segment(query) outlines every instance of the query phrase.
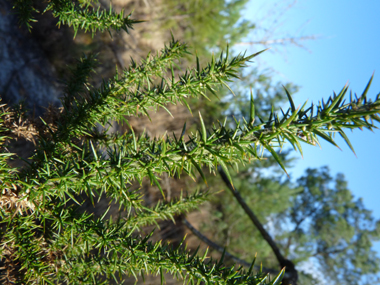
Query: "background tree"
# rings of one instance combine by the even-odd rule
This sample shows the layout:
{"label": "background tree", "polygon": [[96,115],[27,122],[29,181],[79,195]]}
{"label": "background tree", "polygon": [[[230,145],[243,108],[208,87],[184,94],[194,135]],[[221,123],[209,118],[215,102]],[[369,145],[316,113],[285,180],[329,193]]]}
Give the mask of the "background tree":
{"label": "background tree", "polygon": [[[274,177],[263,177],[258,173],[249,168],[233,175],[234,185],[240,192],[244,199],[257,215],[259,219],[268,230],[285,257],[293,261],[299,269],[300,275],[300,284],[319,284],[321,275],[316,274],[310,274],[306,264],[312,264],[321,271],[325,273],[322,278],[331,284],[373,284],[377,279],[379,259],[372,247],[374,242],[379,240],[379,221],[374,220],[369,210],[365,209],[360,199],[355,199],[349,190],[342,174],[333,179],[330,175],[327,167],[319,169],[308,169],[303,177],[299,178],[293,186],[288,180],[284,181]],[[237,203],[231,203],[234,197],[229,192],[213,196],[211,200],[213,218],[210,222],[204,221],[201,230],[217,243],[227,246],[228,250],[243,259],[248,260],[257,254],[258,260],[270,268],[277,268],[278,262],[268,244],[263,239],[260,233],[255,227],[247,228],[250,221],[247,215]],[[254,250],[247,251],[247,247]]]}

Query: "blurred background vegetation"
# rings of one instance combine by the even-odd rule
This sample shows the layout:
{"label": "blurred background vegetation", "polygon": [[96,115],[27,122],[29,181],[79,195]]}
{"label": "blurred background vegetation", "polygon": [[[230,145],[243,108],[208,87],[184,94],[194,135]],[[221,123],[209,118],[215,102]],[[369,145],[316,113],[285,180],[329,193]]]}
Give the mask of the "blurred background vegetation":
{"label": "blurred background vegetation", "polygon": [[[354,198],[347,186],[343,175],[331,177],[327,168],[305,170],[304,176],[293,182],[286,177],[271,155],[264,153],[263,159],[244,166],[239,166],[239,171],[232,171],[234,185],[274,241],[284,257],[294,263],[299,276],[299,284],[374,284],[379,272],[379,259],[372,248],[372,242],[380,239],[380,222],[373,219],[369,210],[365,209],[360,199]],[[187,66],[195,63],[195,54],[199,56],[201,64],[205,64],[213,53],[217,55],[229,45],[233,52],[235,44],[241,44],[254,29],[265,29],[241,18],[242,11],[247,5],[248,0],[135,0],[113,0],[112,5],[117,12],[123,9],[128,13],[133,10],[133,18],[146,21],[138,25],[129,33],[113,31],[109,34],[97,34],[93,36],[81,32],[74,38],[73,30],[64,26],[58,29],[54,18],[48,13],[36,16],[38,22],[33,23],[31,34],[54,68],[57,80],[65,80],[67,69],[81,54],[98,53],[99,67],[92,83],[99,86],[104,78],[114,76],[116,65],[119,72],[130,63],[131,57],[137,62],[150,52],[155,53],[169,41],[172,33],[176,39],[188,43],[192,55],[178,65],[176,73],[185,71]],[[185,219],[204,236],[240,259],[251,262],[257,253],[257,264],[263,264],[265,268],[279,270],[281,263],[275,255],[272,248],[236,201],[219,175],[210,174],[207,178],[209,187],[205,186],[202,181],[194,181],[184,176],[179,179],[162,177],[161,183],[168,199],[179,196],[181,191],[192,192],[197,189],[208,190],[215,193],[210,201],[201,206],[198,211],[175,217],[175,223],[163,220],[152,238],[178,244],[187,233],[188,247],[193,250],[200,246],[203,250],[210,245],[201,241],[186,225]],[[273,107],[276,111],[288,101],[283,86],[293,95],[299,89],[292,82],[273,82],[270,71],[258,69],[253,62],[251,67],[241,71],[240,79],[230,84],[236,95],[232,95],[226,88],[218,91],[219,101],[211,93],[209,99],[193,100],[189,102],[194,114],[199,110],[208,126],[226,117],[232,125],[235,119],[249,118],[249,107],[250,89],[253,93],[258,117],[267,118]],[[145,117],[128,119],[136,132],[141,133],[145,130],[150,136],[163,136],[165,132],[179,134],[186,121],[189,131],[196,131],[198,118],[190,114],[185,106],[169,106],[173,118],[163,111],[151,115],[151,121]],[[141,185],[147,205],[154,204],[161,196],[158,190],[146,181]],[[285,148],[279,154],[287,168],[297,162],[289,157],[290,148]],[[210,255],[219,258],[222,253],[210,246]],[[107,0],[100,0],[98,4],[107,9],[111,2]],[[249,40],[251,42],[270,42],[270,38]],[[122,131],[126,130],[125,126],[113,124],[113,128]],[[119,215],[116,206],[108,215]],[[148,227],[142,233],[149,233],[154,227]],[[278,42],[284,45],[295,43],[291,41]],[[100,203],[107,207],[108,201],[103,199]],[[91,211],[91,204],[85,204],[86,210]],[[44,7],[40,1],[34,1],[37,6]],[[153,279],[147,284],[156,284]]]}

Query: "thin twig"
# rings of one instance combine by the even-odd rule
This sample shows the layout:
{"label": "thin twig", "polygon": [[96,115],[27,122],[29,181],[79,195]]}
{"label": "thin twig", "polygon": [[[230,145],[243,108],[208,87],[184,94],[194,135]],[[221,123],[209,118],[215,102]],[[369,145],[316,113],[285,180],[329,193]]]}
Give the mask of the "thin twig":
{"label": "thin twig", "polygon": [[283,280],[283,284],[291,284],[296,285],[298,278],[298,273],[293,262],[287,259],[281,254],[280,250],[275,242],[270,235],[265,229],[257,217],[246,203],[238,191],[231,183],[228,177],[222,168],[218,167],[219,174],[221,175],[222,179],[239,203],[261,234],[264,239],[272,249],[281,267],[286,267],[287,272]]}
{"label": "thin twig", "polygon": [[258,44],[267,46],[268,45],[272,45],[277,44],[284,45],[290,43],[296,45],[296,46],[304,48],[304,47],[300,42],[308,40],[314,40],[319,38],[319,36],[315,35],[311,35],[309,36],[291,37],[287,38],[271,39],[264,39],[256,41],[249,41],[236,43],[235,45],[253,45]]}
{"label": "thin twig", "polygon": [[[185,219],[184,218],[183,222],[192,232],[194,234],[201,240],[211,247],[222,253],[224,252],[226,257],[231,259],[235,262],[244,266],[249,267],[252,265],[248,262],[237,257],[226,251],[225,252],[225,248],[222,247],[215,243],[209,239],[196,229]],[[278,271],[271,269],[267,268],[263,268],[263,271],[273,274],[278,274]],[[260,269],[260,267],[258,266],[254,266],[255,271]]]}

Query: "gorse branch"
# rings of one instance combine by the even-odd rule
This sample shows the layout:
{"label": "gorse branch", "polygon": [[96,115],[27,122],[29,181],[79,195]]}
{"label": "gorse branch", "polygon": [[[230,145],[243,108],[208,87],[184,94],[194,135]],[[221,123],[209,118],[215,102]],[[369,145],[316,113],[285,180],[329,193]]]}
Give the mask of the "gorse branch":
{"label": "gorse branch", "polygon": [[[147,215],[142,215],[123,222],[121,220],[104,222],[102,217],[95,221],[87,214],[78,214],[73,207],[68,209],[63,205],[51,207],[49,215],[38,215],[38,210],[32,215],[25,216],[17,215],[12,220],[6,219],[13,226],[4,235],[5,239],[12,240],[12,244],[4,244],[1,250],[5,257],[14,247],[19,249],[13,253],[12,258],[23,261],[21,272],[25,280],[49,281],[54,279],[46,277],[54,275],[61,282],[75,283],[79,281],[89,283],[97,279],[100,275],[116,279],[115,272],[128,272],[136,277],[138,275],[162,273],[169,271],[175,276],[189,281],[202,280],[209,284],[262,284],[267,278],[262,272],[255,276],[251,275],[252,269],[248,272],[240,269],[236,271],[233,267],[225,267],[221,259],[217,264],[212,260],[206,261],[207,252],[201,257],[196,257],[196,252],[191,255],[180,245],[177,249],[158,243],[154,244],[148,242],[149,236],[137,238],[131,235],[136,227],[135,222],[147,222]],[[36,225],[35,220],[39,216],[43,219],[40,226]],[[268,284],[279,284],[278,280]],[[45,223],[49,223],[49,227],[45,227]],[[36,241],[30,244],[30,240]],[[28,226],[25,229],[22,225]],[[159,210],[159,206],[154,211]]]}
{"label": "gorse branch", "polygon": [[139,212],[134,216],[128,217],[127,223],[130,228],[137,228],[153,224],[159,226],[157,222],[159,220],[166,220],[171,219],[174,223],[174,215],[190,211],[191,210],[197,209],[200,204],[207,200],[209,194],[207,193],[197,192],[193,194],[186,197],[180,196],[178,200],[171,201],[168,203],[162,203],[158,202],[154,208],[147,208],[145,207],[141,209],[141,212]]}
{"label": "gorse branch", "polygon": [[[370,120],[378,120],[380,100],[378,95],[375,102],[367,101],[366,96],[369,84],[361,96],[345,104],[343,97],[347,90],[346,85],[341,92],[318,106],[315,116],[313,106],[303,111],[305,106],[296,109],[289,94],[291,108],[280,118],[277,114],[271,114],[268,120],[260,124],[254,125],[254,104],[252,98],[250,123],[236,122],[235,129],[228,129],[226,121],[208,131],[200,115],[202,129],[185,139],[186,124],[180,137],[164,138],[151,140],[147,135],[136,136],[133,130],[122,135],[99,134],[90,128],[97,120],[95,110],[106,109],[107,103],[116,102],[113,115],[109,110],[109,118],[113,118],[115,113],[130,115],[136,114],[139,104],[142,110],[147,106],[154,106],[172,103],[180,96],[204,94],[206,88],[215,88],[211,84],[227,80],[229,75],[245,61],[252,58],[240,56],[228,61],[222,57],[219,62],[210,64],[206,69],[197,68],[192,73],[188,72],[166,89],[164,85],[149,87],[151,81],[147,78],[145,91],[129,94],[127,89],[116,88],[116,94],[128,94],[124,99],[120,100],[110,92],[104,92],[104,87],[97,91],[90,91],[90,100],[84,100],[84,104],[74,103],[57,125],[57,132],[51,132],[51,137],[40,139],[40,150],[33,159],[38,167],[33,166],[21,173],[23,180],[17,178],[17,173],[13,179],[20,186],[19,195],[35,207],[24,208],[35,212],[26,217],[31,228],[40,229],[30,217],[51,223],[51,228],[58,231],[57,241],[63,236],[69,236],[77,254],[85,254],[82,249],[85,244],[87,253],[98,247],[99,226],[115,234],[115,237],[103,239],[102,247],[116,243],[112,240],[132,234],[130,227],[136,228],[159,219],[171,217],[173,213],[185,211],[194,207],[194,203],[175,204],[158,206],[153,210],[149,210],[141,205],[141,194],[137,191],[131,191],[128,185],[136,180],[141,182],[146,176],[161,189],[158,174],[167,173],[172,176],[184,172],[193,177],[198,171],[204,180],[203,167],[207,166],[212,172],[216,172],[217,166],[221,166],[229,179],[228,165],[235,165],[248,162],[253,159],[260,159],[263,149],[269,150],[282,166],[274,147],[281,147],[286,140],[301,151],[299,141],[315,144],[320,137],[334,144],[332,132],[343,133],[343,128],[374,128]],[[63,207],[69,198],[75,201],[75,196],[83,192],[92,200],[96,193],[99,197],[104,193],[128,208],[137,210],[137,215],[123,225],[118,222],[117,230],[113,230],[100,221],[94,226],[87,215],[73,220],[73,213]],[[95,270],[86,267],[96,260],[77,256],[74,260],[81,260],[86,266],[71,264],[72,268],[86,274]],[[127,72],[130,77],[107,82],[106,86],[118,86],[114,82],[144,81],[146,77],[133,75]],[[71,141],[77,135],[86,135],[91,138],[78,147]],[[84,236],[76,241],[72,240],[72,233],[84,232]],[[108,94],[98,104],[93,94]],[[102,145],[107,147],[108,159],[99,150]],[[4,212],[4,221],[13,222],[12,217]],[[20,234],[16,225],[14,233],[8,232],[9,237]],[[77,111],[73,112],[74,108],[85,108],[88,112]],[[116,234],[122,228],[130,229],[127,232]],[[75,151],[62,151],[67,145]],[[139,69],[146,72],[149,61],[146,61],[145,68]],[[64,241],[58,243],[62,245],[69,242],[69,237]],[[41,255],[42,245],[40,249],[32,251]],[[88,229],[83,228],[85,223],[90,223]],[[20,260],[26,260],[27,256],[20,256]],[[151,93],[152,88],[160,91]],[[92,68],[84,68],[88,73]],[[31,268],[39,265],[27,265]],[[65,134],[63,126],[68,130]],[[87,62],[81,61],[80,66]],[[179,46],[173,42],[172,46]],[[25,218],[18,216],[18,220]],[[100,270],[99,274],[106,273]]]}
{"label": "gorse branch", "polygon": [[[318,136],[336,145],[330,133],[338,132],[346,139],[343,128],[371,128],[375,127],[368,120],[379,120],[378,114],[380,102],[379,95],[374,103],[366,101],[366,91],[358,99],[351,99],[350,103],[344,104],[343,97],[347,90],[347,86],[337,95],[318,106],[317,114],[313,117],[313,105],[304,112],[304,107],[296,109],[291,101],[291,107],[281,118],[276,114],[271,114],[266,122],[256,125],[237,122],[236,129],[228,129],[225,122],[209,132],[203,124],[199,134],[192,134],[186,142],[183,136],[151,141],[147,136],[136,137],[133,130],[119,137],[115,136],[106,143],[109,147],[112,140],[115,149],[108,149],[109,159],[102,159],[91,141],[84,147],[75,146],[69,139],[85,135],[92,137],[91,127],[102,118],[112,119],[135,114],[140,107],[145,113],[148,106],[163,106],[168,103],[173,103],[181,96],[204,94],[206,88],[211,89],[216,82],[226,80],[220,70],[232,75],[235,66],[241,66],[244,61],[253,57],[236,57],[228,64],[224,57],[216,64],[209,65],[206,69],[193,71],[198,75],[193,77],[188,73],[170,87],[162,86],[147,87],[146,92],[138,92],[119,100],[116,95],[121,93],[121,86],[117,87],[116,94],[101,88],[99,92],[93,91],[90,95],[90,100],[83,99],[84,103],[78,102],[73,104],[62,124],[58,123],[58,128],[50,140],[41,139],[41,151],[34,157],[35,161],[42,163],[41,169],[33,166],[32,170],[47,187],[54,185],[67,189],[83,188],[83,179],[87,180],[88,189],[97,184],[106,192],[112,185],[122,189],[122,184],[111,181],[108,175],[98,175],[108,173],[119,178],[126,183],[135,180],[142,181],[143,177],[150,177],[153,183],[158,183],[153,174],[166,172],[171,175],[184,171],[192,176],[194,168],[202,174],[200,166],[207,165],[213,172],[220,163],[224,169],[229,164],[261,158],[259,148],[266,148],[278,159],[272,145],[281,147],[286,139],[303,153],[299,141],[314,144],[318,143]],[[55,152],[65,148],[64,142],[77,151],[71,154],[72,161],[63,162],[63,158],[68,156],[67,152]],[[117,82],[130,82],[136,77],[129,73],[129,80],[122,79]],[[107,135],[96,136],[103,139],[98,142],[105,142]],[[106,110],[99,112],[104,105],[109,108],[108,116]],[[53,155],[51,160],[46,161],[48,155]],[[105,97],[97,97],[93,94],[101,94]],[[26,171],[23,176],[31,176]],[[107,106],[113,103],[113,109]],[[34,187],[33,183],[26,188]],[[73,179],[76,175],[80,180]],[[113,85],[109,81],[106,85]],[[252,100],[251,106],[255,108]],[[216,76],[211,70],[216,71]],[[61,191],[55,191],[56,195]]]}
{"label": "gorse branch", "polygon": [[[58,19],[57,25],[60,26],[66,24],[73,27],[75,34],[74,38],[80,28],[86,32],[91,31],[93,36],[98,31],[102,32],[106,30],[110,32],[112,28],[117,31],[122,30],[127,32],[132,29],[134,24],[141,23],[141,21],[131,19],[131,12],[128,16],[124,17],[124,13],[123,9],[120,13],[114,13],[111,5],[108,11],[101,10],[100,7],[94,8],[94,1],[80,1],[81,3],[69,0],[51,0],[47,5],[43,12],[52,11],[54,17]],[[32,13],[40,13],[33,5],[33,1],[27,0],[16,0],[13,7],[17,12],[19,16],[19,23],[27,26],[29,30],[32,28],[30,22],[37,22]]]}
{"label": "gorse branch", "polygon": [[[31,139],[37,140],[35,153],[23,169],[13,169],[8,164],[8,159],[13,156],[7,149],[8,142],[16,133],[26,137],[26,132],[20,131],[21,115],[16,129],[14,111],[2,108],[0,116],[0,179],[2,190],[0,200],[1,236],[0,253],[9,282],[28,283],[95,283],[101,276],[118,281],[115,275],[130,274],[135,276],[147,274],[160,274],[163,282],[163,272],[169,272],[177,278],[209,284],[280,284],[283,270],[271,282],[262,271],[253,275],[253,263],[248,271],[223,265],[223,257],[220,261],[207,260],[207,252],[200,258],[196,252],[191,255],[181,246],[175,249],[167,245],[149,242],[150,235],[143,237],[135,236],[135,230],[193,209],[207,198],[209,194],[200,192],[149,208],[144,205],[141,190],[130,187],[135,180],[140,183],[147,178],[165,194],[160,185],[160,175],[166,173],[173,177],[185,173],[194,178],[198,172],[205,182],[204,168],[216,174],[219,165],[231,182],[228,167],[261,159],[264,148],[268,150],[285,170],[275,150],[287,141],[302,153],[301,142],[316,145],[320,137],[335,145],[333,134],[338,132],[354,150],[344,132],[345,128],[375,128],[372,120],[379,121],[380,96],[373,102],[366,97],[370,82],[361,96],[353,98],[346,104],[343,97],[347,92],[347,86],[338,94],[319,104],[315,111],[313,104],[305,110],[306,103],[301,107],[296,108],[289,93],[290,108],[280,116],[272,112],[267,120],[256,121],[254,101],[252,96],[249,122],[237,122],[235,127],[229,127],[226,121],[208,128],[199,113],[200,129],[186,137],[186,123],[180,136],[164,136],[153,139],[144,134],[135,134],[133,128],[122,134],[110,134],[96,130],[97,123],[105,128],[112,120],[128,122],[127,116],[149,116],[149,112],[164,108],[171,104],[183,104],[192,112],[187,100],[191,97],[207,97],[209,92],[217,97],[218,87],[226,87],[232,92],[227,83],[238,77],[238,70],[259,54],[230,56],[228,50],[217,59],[213,55],[206,67],[201,67],[197,56],[196,67],[174,76],[175,63],[188,53],[186,46],[173,39],[158,55],[149,55],[138,65],[133,59],[130,67],[110,80],[105,80],[99,89],[89,83],[96,64],[96,56],[83,57],[71,71],[62,100],[62,110],[52,112],[54,118],[41,118],[41,125],[34,124]],[[59,23],[73,26],[75,31],[82,29],[93,32],[112,29],[128,31],[136,21],[110,10],[106,13],[95,9],[91,1],[51,0],[44,11],[51,10]],[[126,219],[105,220],[107,212],[97,220],[90,214],[77,211],[84,202],[82,196],[94,203],[94,197],[107,196],[129,210]],[[30,26],[34,9],[29,1],[18,0],[15,5],[20,15],[20,20]]]}
{"label": "gorse branch", "polygon": [[[129,134],[125,134],[119,141],[118,150],[108,152],[110,159],[96,162],[96,167],[91,166],[90,160],[97,160],[98,154],[92,147],[92,143],[81,149],[73,143],[73,139],[83,136],[91,136],[92,129],[97,122],[104,125],[110,120],[114,119],[121,120],[127,115],[135,115],[139,110],[148,116],[147,108],[165,107],[168,103],[175,104],[178,99],[183,99],[190,95],[197,96],[205,95],[206,89],[213,90],[215,84],[224,84],[228,77],[236,74],[237,68],[258,54],[246,57],[240,55],[229,60],[221,55],[219,62],[214,61],[207,67],[202,69],[198,66],[193,72],[188,72],[177,81],[172,77],[171,87],[167,83],[156,86],[151,86],[151,77],[163,73],[163,64],[170,64],[172,60],[186,52],[186,47],[173,40],[169,46],[153,59],[148,59],[144,62],[139,67],[133,63],[131,68],[125,71],[125,76],[120,79],[116,77],[111,81],[105,83],[102,88],[89,92],[88,99],[83,96],[74,99],[65,117],[57,123],[57,132],[52,132],[50,138],[41,138],[39,149],[33,160],[32,167],[23,173],[21,177],[35,177],[49,188],[44,194],[63,197],[68,189],[74,189],[77,194],[83,187],[84,178],[87,182],[84,191],[90,191],[96,185],[105,192],[112,192],[108,188],[116,186],[123,192],[123,184],[135,180],[142,181],[143,177],[148,177],[158,185],[157,179],[151,174],[166,172],[164,169],[166,161],[161,159],[152,167],[145,166],[151,158],[157,156],[155,148],[156,143],[161,150],[166,146],[161,146],[161,141],[153,142],[146,138],[136,138],[133,131]],[[74,75],[85,74],[76,78],[85,78],[90,71],[87,60],[81,60]],[[125,163],[128,155],[133,157],[128,167],[130,171],[128,175],[123,174],[126,164],[121,165],[121,157]],[[116,183],[107,175],[99,177],[105,171],[111,171],[112,175],[117,174],[121,183]],[[181,160],[183,155],[179,157],[169,140],[168,147],[172,156],[177,156],[174,160]],[[145,92],[139,91],[132,92],[131,89],[143,83],[147,84]],[[86,174],[79,180],[72,178],[85,170]],[[174,165],[169,168],[172,175],[177,171],[178,165]],[[131,201],[136,201],[137,197],[129,198],[123,200],[130,205]],[[50,185],[57,185],[62,191],[53,190]],[[185,171],[191,174],[191,166],[186,165]],[[119,167],[115,169],[107,169],[115,164]],[[147,153],[148,148],[152,150],[153,155]],[[27,188],[34,187],[32,182]],[[77,84],[87,84],[81,81]],[[123,197],[130,196],[126,193]],[[175,144],[183,144],[176,141]],[[197,165],[195,159],[193,165]]]}
{"label": "gorse branch", "polygon": [[99,5],[98,9],[94,9],[91,4],[86,3],[79,5],[71,1],[63,0],[52,0],[45,9],[45,11],[52,10],[54,16],[59,19],[58,26],[62,24],[66,24],[73,27],[76,34],[79,29],[83,29],[86,31],[84,32],[91,31],[93,36],[97,30],[102,32],[105,30],[109,31],[113,29],[117,31],[122,30],[128,32],[128,29],[132,29],[134,24],[140,23],[141,21],[130,19],[132,14],[130,14],[125,18],[123,9],[119,14],[112,11],[112,6],[110,6],[109,11],[101,11]]}
{"label": "gorse branch", "polygon": [[36,20],[33,15],[33,13],[39,13],[39,11],[34,7],[33,6],[33,0],[15,0],[14,3],[13,9],[16,9],[17,13],[19,17],[19,23],[20,25],[25,24],[29,31],[30,31],[32,27],[30,23],[31,22],[36,22]]}

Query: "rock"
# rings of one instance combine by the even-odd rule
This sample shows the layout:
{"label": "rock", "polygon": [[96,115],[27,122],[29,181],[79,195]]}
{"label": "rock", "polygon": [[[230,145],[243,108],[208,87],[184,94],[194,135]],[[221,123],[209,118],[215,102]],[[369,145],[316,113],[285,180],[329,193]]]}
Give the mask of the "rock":
{"label": "rock", "polygon": [[59,107],[60,103],[59,98],[62,94],[58,82],[55,76],[55,71],[36,41],[25,27],[19,27],[18,19],[9,0],[0,0],[0,67],[0,95],[4,103],[14,104],[25,98],[26,107],[32,111],[36,117],[41,116],[44,112],[43,107],[47,107],[49,103]]}

